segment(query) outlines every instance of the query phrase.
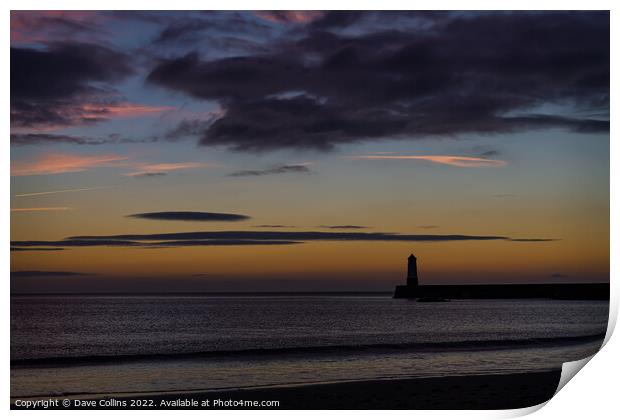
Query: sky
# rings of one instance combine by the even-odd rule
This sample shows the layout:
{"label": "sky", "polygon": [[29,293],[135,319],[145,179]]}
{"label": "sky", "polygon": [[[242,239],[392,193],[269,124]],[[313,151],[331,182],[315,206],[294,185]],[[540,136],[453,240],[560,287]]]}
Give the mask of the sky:
{"label": "sky", "polygon": [[416,254],[421,284],[603,282],[609,281],[609,12],[513,12],[135,11],[12,11],[11,24],[11,292],[388,291],[405,280],[408,254]]}

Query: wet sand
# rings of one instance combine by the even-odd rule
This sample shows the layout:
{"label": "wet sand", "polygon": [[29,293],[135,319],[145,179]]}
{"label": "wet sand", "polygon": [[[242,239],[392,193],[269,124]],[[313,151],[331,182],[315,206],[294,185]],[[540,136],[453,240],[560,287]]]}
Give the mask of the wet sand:
{"label": "wet sand", "polygon": [[[174,393],[154,395],[110,396],[100,398],[80,397],[80,401],[90,401],[93,405],[76,407],[73,400],[70,408],[114,409],[319,409],[508,409],[528,407],[547,401],[554,395],[562,370],[553,371],[517,374],[485,375],[367,381],[272,387],[219,391]],[[261,401],[279,401],[279,406],[260,407]],[[243,402],[257,401],[260,406],[250,406]],[[14,399],[11,408],[15,409]]]}

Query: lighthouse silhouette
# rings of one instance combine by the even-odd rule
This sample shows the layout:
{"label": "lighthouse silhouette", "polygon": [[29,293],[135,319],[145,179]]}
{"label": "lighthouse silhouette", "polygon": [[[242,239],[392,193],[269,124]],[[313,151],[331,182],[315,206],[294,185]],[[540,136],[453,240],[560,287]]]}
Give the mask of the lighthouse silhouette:
{"label": "lighthouse silhouette", "polygon": [[413,288],[417,287],[419,283],[418,279],[417,268],[417,259],[412,253],[408,258],[408,262],[407,285],[408,288]]}

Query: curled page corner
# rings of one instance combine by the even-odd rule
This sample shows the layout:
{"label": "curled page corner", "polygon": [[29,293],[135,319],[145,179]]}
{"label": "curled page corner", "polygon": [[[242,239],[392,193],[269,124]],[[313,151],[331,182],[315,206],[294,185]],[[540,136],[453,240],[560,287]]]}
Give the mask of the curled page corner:
{"label": "curled page corner", "polygon": [[617,305],[610,305],[610,312],[608,326],[606,334],[600,349],[595,353],[590,356],[580,360],[563,363],[561,375],[559,383],[554,395],[555,396],[599,351],[601,351],[608,342],[615,328],[617,317]]}
{"label": "curled page corner", "polygon": [[614,296],[612,292],[609,307],[609,312],[608,325],[606,335],[601,347],[601,348],[605,346],[608,342],[612,335],[615,329],[618,316],[618,296]]}
{"label": "curled page corner", "polygon": [[554,395],[555,396],[600,350],[607,344],[615,329],[617,318],[617,305],[610,305],[610,309],[609,320],[606,334],[600,349],[595,353],[590,356],[580,360],[562,363],[562,371],[559,383]]}
{"label": "curled page corner", "polygon": [[[596,354],[596,353],[583,359],[563,363],[561,374],[558,385],[554,394],[554,397]],[[522,417],[533,413],[539,410],[549,403],[553,397],[552,398],[537,405],[506,411],[504,415],[500,418],[513,418]]]}
{"label": "curled page corner", "polygon": [[496,411],[492,414],[497,418],[508,419],[512,419],[526,416],[538,411],[546,405],[550,401],[548,400],[536,405],[531,406],[522,408],[511,409],[507,410],[503,410],[498,416]]}
{"label": "curled page corner", "polygon": [[562,368],[561,376],[556,390],[554,396],[582,369],[595,355],[594,353],[593,355],[576,361],[567,362],[563,363]]}

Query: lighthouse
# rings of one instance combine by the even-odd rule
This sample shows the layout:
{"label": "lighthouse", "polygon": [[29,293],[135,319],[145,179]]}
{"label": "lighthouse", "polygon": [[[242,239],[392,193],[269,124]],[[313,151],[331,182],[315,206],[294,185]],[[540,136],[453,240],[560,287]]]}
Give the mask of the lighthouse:
{"label": "lighthouse", "polygon": [[408,262],[407,285],[408,288],[416,288],[419,284],[418,280],[417,267],[417,259],[412,253],[408,258]]}

